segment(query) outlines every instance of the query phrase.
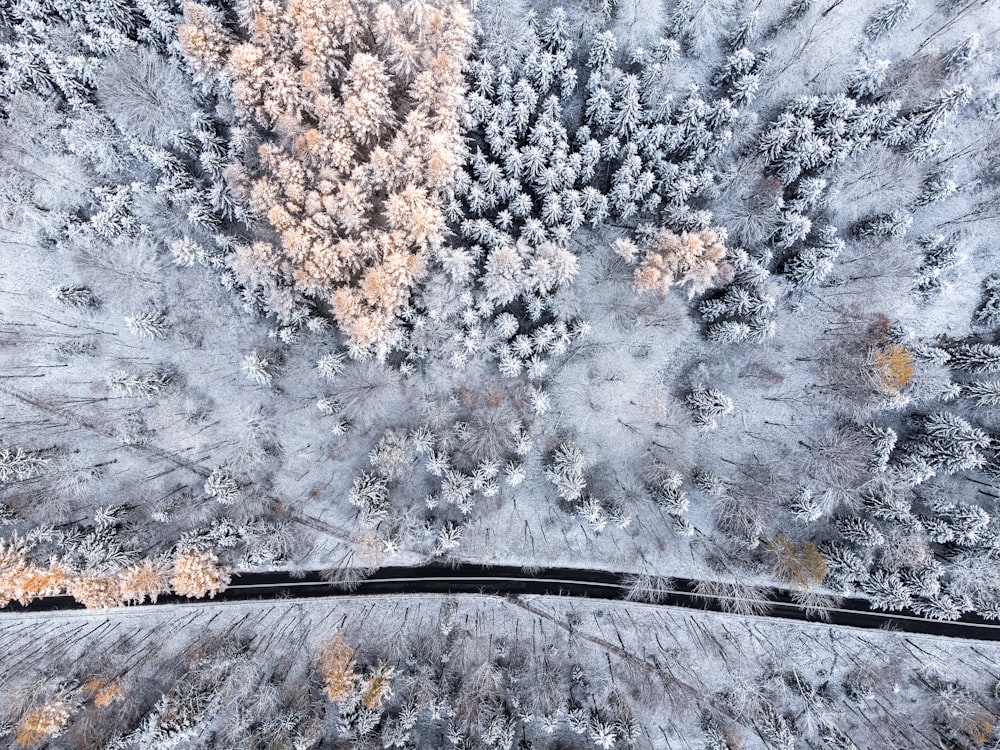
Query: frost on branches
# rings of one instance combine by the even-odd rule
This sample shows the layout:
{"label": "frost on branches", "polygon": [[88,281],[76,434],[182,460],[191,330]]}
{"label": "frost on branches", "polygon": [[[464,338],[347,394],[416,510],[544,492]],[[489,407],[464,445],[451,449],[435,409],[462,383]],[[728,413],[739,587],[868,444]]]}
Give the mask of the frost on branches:
{"label": "frost on branches", "polygon": [[464,87],[462,69],[471,41],[471,16],[461,3],[354,4],[344,0],[265,0],[253,4],[243,19],[246,42],[236,44],[215,12],[194,3],[184,3],[185,22],[178,30],[181,46],[196,72],[210,71],[231,83],[231,94],[244,120],[258,128],[264,142],[258,148],[259,164],[253,175],[234,165],[228,172],[233,187],[280,237],[280,248],[263,241],[233,253],[233,267],[261,290],[279,319],[291,314],[294,293],[307,293],[330,303],[341,329],[355,346],[385,354],[399,341],[399,318],[430,257],[440,249],[446,224],[442,206],[466,152],[463,141]]}

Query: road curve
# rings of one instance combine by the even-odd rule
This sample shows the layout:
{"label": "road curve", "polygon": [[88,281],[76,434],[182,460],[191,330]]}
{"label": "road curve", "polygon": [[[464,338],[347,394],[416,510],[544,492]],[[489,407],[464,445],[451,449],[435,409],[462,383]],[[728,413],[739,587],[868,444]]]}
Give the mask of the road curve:
{"label": "road curve", "polygon": [[[625,600],[629,587],[629,574],[610,571],[563,568],[544,568],[529,574],[519,567],[463,564],[454,567],[442,565],[381,568],[347,591],[326,581],[322,570],[302,571],[295,574],[280,571],[234,574],[230,586],[213,599],[191,599],[173,594],[161,595],[154,606],[177,603],[210,605],[218,603],[301,598],[428,594],[481,594],[501,596],[539,595],[562,596],[619,601]],[[839,607],[821,608],[828,624],[867,629],[887,628],[899,631],[978,640],[1000,641],[1000,623],[993,623],[974,615],[967,615],[956,621],[932,620],[909,612],[889,613],[872,610],[864,599],[843,599]],[[656,598],[658,605],[726,612],[726,596],[708,596],[696,593],[697,580],[670,578],[671,587]],[[786,590],[768,589],[761,616],[790,620],[810,620],[805,607],[794,602]],[[67,595],[39,599],[23,606],[13,602],[0,612],[36,612],[84,609],[82,605]]]}

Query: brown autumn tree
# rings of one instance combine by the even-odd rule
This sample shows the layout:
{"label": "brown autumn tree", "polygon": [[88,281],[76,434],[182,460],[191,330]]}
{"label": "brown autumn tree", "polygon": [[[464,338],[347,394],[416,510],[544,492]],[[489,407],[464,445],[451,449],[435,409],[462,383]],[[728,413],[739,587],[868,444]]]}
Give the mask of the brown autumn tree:
{"label": "brown autumn tree", "polygon": [[185,21],[178,31],[181,46],[195,70],[211,69],[228,84],[242,118],[262,134],[258,169],[251,175],[236,165],[227,172],[234,189],[257,215],[264,217],[280,238],[279,248],[263,241],[237,251],[231,259],[233,267],[251,283],[261,287],[279,319],[293,315],[294,293],[307,293],[329,303],[341,329],[355,345],[385,355],[399,339],[399,319],[430,258],[441,248],[445,232],[444,201],[465,154],[462,123],[466,97],[462,69],[470,46],[472,23],[468,8],[460,2],[413,0],[402,6],[388,3],[356,3],[349,0],[254,0],[243,17],[246,42],[226,44],[227,34],[216,12],[192,2],[184,2]]}
{"label": "brown autumn tree", "polygon": [[89,574],[73,578],[69,590],[74,599],[83,604],[88,609],[106,609],[121,605],[121,597],[118,576],[111,575]]}
{"label": "brown autumn tree", "polygon": [[119,575],[120,596],[123,603],[141,604],[148,598],[151,603],[156,603],[158,596],[169,591],[168,572],[164,565],[157,560],[147,559],[132,564],[123,569]]}
{"label": "brown autumn tree", "polygon": [[22,748],[33,747],[60,735],[65,729],[79,704],[78,697],[69,691],[61,691],[27,713],[18,725],[15,735],[15,746]]}
{"label": "brown autumn tree", "polygon": [[771,569],[775,576],[791,585],[794,589],[805,590],[822,582],[825,578],[828,571],[826,562],[817,546],[811,542],[798,544],[780,535],[768,545],[772,556]]}

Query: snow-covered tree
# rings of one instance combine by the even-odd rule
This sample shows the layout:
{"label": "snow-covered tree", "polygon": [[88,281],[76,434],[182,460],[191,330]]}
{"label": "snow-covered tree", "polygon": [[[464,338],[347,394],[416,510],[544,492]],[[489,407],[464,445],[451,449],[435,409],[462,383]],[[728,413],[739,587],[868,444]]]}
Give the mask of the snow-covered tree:
{"label": "snow-covered tree", "polygon": [[709,429],[714,429],[717,425],[718,418],[729,414],[733,411],[734,405],[732,399],[720,391],[702,386],[695,386],[687,396],[685,400],[693,414],[696,424]]}
{"label": "snow-covered tree", "polygon": [[887,35],[895,29],[909,17],[913,9],[913,0],[890,0],[875,11],[869,19],[865,27],[865,34],[872,40],[877,40]]}
{"label": "snow-covered tree", "polygon": [[635,272],[636,286],[639,291],[654,290],[664,293],[674,286],[686,286],[690,295],[698,294],[726,279],[732,269],[725,261],[726,249],[719,234],[711,229],[693,233],[683,232],[679,235],[664,229],[658,231],[644,247],[642,260]]}
{"label": "snow-covered tree", "polygon": [[580,448],[573,443],[564,443],[557,447],[552,456],[552,462],[545,474],[555,486],[560,496],[565,500],[572,502],[579,500],[586,488],[586,463],[584,455]]}
{"label": "snow-covered tree", "polygon": [[229,572],[221,566],[215,554],[209,551],[190,551],[178,553],[173,560],[173,570],[171,580],[171,587],[178,595],[196,598],[213,597],[227,587],[231,579]]}

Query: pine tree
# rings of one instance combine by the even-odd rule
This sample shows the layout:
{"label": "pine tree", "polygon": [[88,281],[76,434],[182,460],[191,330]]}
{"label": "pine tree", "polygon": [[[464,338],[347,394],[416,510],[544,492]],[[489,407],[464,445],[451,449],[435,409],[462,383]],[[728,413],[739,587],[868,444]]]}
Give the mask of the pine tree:
{"label": "pine tree", "polygon": [[263,353],[255,349],[244,357],[242,361],[241,366],[245,373],[247,378],[258,385],[267,385],[271,383],[276,373],[276,363],[270,358]]}
{"label": "pine tree", "polygon": [[65,285],[55,287],[50,290],[50,295],[55,301],[68,306],[86,309],[94,309],[100,306],[100,301],[89,288],[80,286],[66,286]]}
{"label": "pine tree", "polygon": [[585,471],[586,467],[584,455],[580,449],[574,443],[564,443],[558,447],[553,454],[551,467],[546,471],[547,477],[556,487],[560,497],[570,502],[574,502],[580,499],[586,487]]}
{"label": "pine tree", "polygon": [[950,412],[939,412],[928,416],[923,420],[920,431],[913,439],[910,455],[926,462],[934,469],[940,469],[949,473],[982,467],[986,460],[981,451],[989,447],[991,443],[990,437],[983,431],[973,427],[969,422]]}
{"label": "pine tree", "polygon": [[891,611],[903,610],[911,605],[912,597],[897,572],[893,571],[875,570],[861,586],[862,591],[870,600],[873,608]]}
{"label": "pine tree", "polygon": [[695,386],[685,399],[693,414],[695,423],[707,429],[714,429],[717,425],[717,418],[728,415],[733,411],[734,405],[732,400],[722,392],[702,386]]}
{"label": "pine tree", "polygon": [[881,38],[887,35],[909,17],[913,9],[913,0],[892,0],[879,8],[873,13],[865,27],[865,34],[873,41]]}
{"label": "pine tree", "polygon": [[978,374],[989,374],[1000,372],[1000,345],[974,343],[957,345],[949,351],[951,362],[953,366],[965,371]]}
{"label": "pine tree", "polygon": [[861,66],[852,73],[848,81],[847,88],[848,92],[859,97],[875,97],[880,93],[886,81],[890,64],[890,60],[863,60]]}
{"label": "pine tree", "polygon": [[981,43],[979,34],[973,33],[969,38],[947,51],[942,58],[943,69],[946,76],[959,76],[973,66],[979,55]]}
{"label": "pine tree", "polygon": [[613,32],[606,30],[596,34],[591,45],[587,65],[596,72],[600,72],[612,66],[617,52],[617,40]]}
{"label": "pine tree", "polygon": [[903,210],[897,209],[892,212],[874,215],[860,222],[856,229],[857,236],[865,238],[874,238],[901,237],[906,234],[913,222],[913,215]]}
{"label": "pine tree", "polygon": [[41,473],[48,461],[44,453],[40,451],[27,451],[21,448],[0,447],[0,485],[14,480],[21,481],[33,478]]}
{"label": "pine tree", "polygon": [[861,547],[881,547],[885,541],[885,537],[876,525],[866,519],[856,516],[837,519],[835,523],[837,529],[845,539]]}
{"label": "pine tree", "polygon": [[150,310],[134,315],[125,317],[125,321],[131,333],[137,337],[152,340],[159,340],[166,337],[168,330],[165,312],[155,310]]}
{"label": "pine tree", "polygon": [[995,407],[1000,406],[1000,381],[978,381],[961,386],[963,395],[967,396],[973,399],[978,406],[985,407]]}
{"label": "pine tree", "polygon": [[158,395],[171,385],[173,378],[172,373],[164,370],[158,370],[143,372],[132,372],[121,370],[110,373],[106,381],[112,393],[118,396],[134,398],[146,398]]}
{"label": "pine tree", "polygon": [[983,301],[975,316],[976,320],[984,325],[1000,327],[1000,277],[996,276],[990,276],[983,281],[984,293]]}
{"label": "pine tree", "polygon": [[623,139],[627,139],[634,135],[643,119],[643,110],[641,100],[639,82],[635,75],[627,74],[622,77],[618,83],[612,111],[612,120],[613,132]]}

